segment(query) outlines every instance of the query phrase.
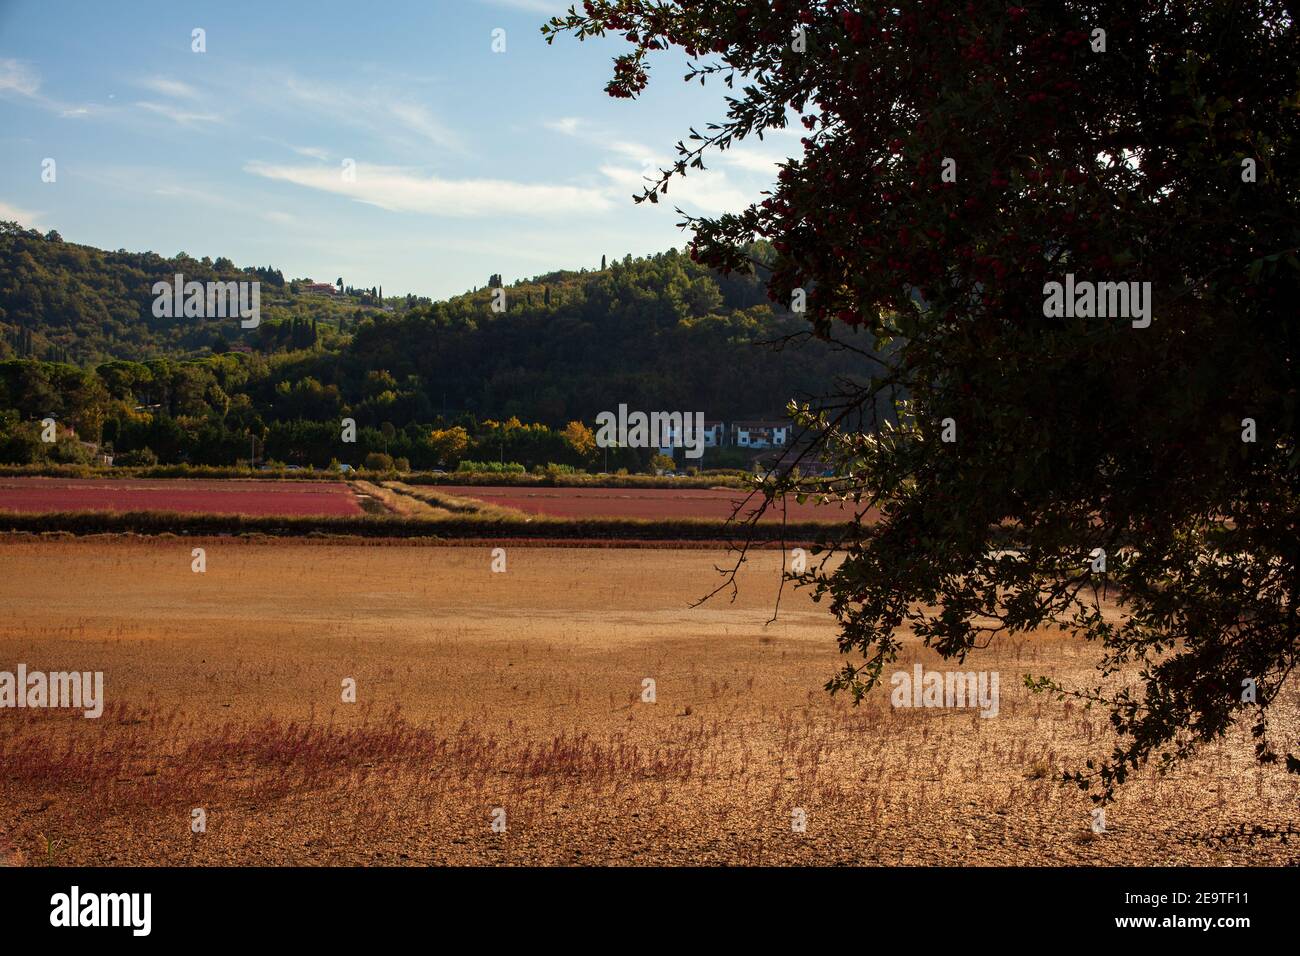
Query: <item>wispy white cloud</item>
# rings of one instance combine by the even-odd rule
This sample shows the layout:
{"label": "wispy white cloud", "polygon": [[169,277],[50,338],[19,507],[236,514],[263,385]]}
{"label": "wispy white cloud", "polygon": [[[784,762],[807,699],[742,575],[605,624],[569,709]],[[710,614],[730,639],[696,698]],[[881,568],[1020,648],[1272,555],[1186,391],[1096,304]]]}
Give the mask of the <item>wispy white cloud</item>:
{"label": "wispy white cloud", "polygon": [[265,208],[256,197],[250,197],[218,179],[210,178],[191,170],[177,170],[161,165],[113,164],[94,164],[80,171],[78,178],[95,185],[102,194],[131,199],[142,204],[155,199],[164,200],[168,208],[208,208],[221,211],[224,217],[252,220]]}
{"label": "wispy white cloud", "polygon": [[[689,170],[685,177],[678,176],[671,180],[666,198],[670,206],[693,206],[705,212],[741,211],[753,198],[732,183],[724,170],[716,168],[718,157],[743,172],[774,173],[777,159],[753,149],[735,147],[717,155],[707,170]],[[611,136],[587,121],[573,116],[543,122],[546,127],[581,140],[614,156],[630,160],[637,164],[635,168],[613,162],[604,162],[597,170],[613,185],[618,201],[624,201],[629,193],[638,194],[675,161],[674,157],[637,141]]]}
{"label": "wispy white cloud", "polygon": [[459,137],[435,118],[424,106],[414,103],[395,101],[386,103],[389,113],[409,130],[439,146],[459,146]]}
{"label": "wispy white cloud", "polygon": [[198,91],[192,86],[182,81],[162,76],[153,76],[138,81],[137,85],[159,95],[175,98],[192,99],[197,99],[199,95]]}
{"label": "wispy white cloud", "polygon": [[565,117],[542,122],[544,126],[552,130],[578,139],[595,147],[634,160],[648,174],[669,163],[669,158],[655,150],[639,142],[612,137],[586,120],[576,117]]}
{"label": "wispy white cloud", "polygon": [[558,15],[564,13],[573,1],[563,2],[563,0],[482,0],[488,4],[494,6],[511,8],[529,12]]}
{"label": "wispy white cloud", "polygon": [[272,105],[311,113],[333,126],[341,122],[378,136],[391,137],[396,133],[449,150],[460,152],[464,150],[461,136],[443,123],[424,105],[390,89],[375,87],[364,90],[349,89],[309,79],[288,71],[277,71],[268,82],[258,81],[257,87],[246,91],[250,96],[266,98],[271,93]]}
{"label": "wispy white cloud", "polygon": [[330,157],[330,153],[325,149],[320,147],[309,147],[289,146],[293,151],[299,154],[323,161],[328,161]]}
{"label": "wispy white cloud", "polygon": [[[232,198],[222,195],[219,191],[192,186],[164,178],[160,181],[149,178],[147,173],[143,174],[136,172],[135,177],[138,181],[139,187],[153,195],[163,197],[167,199],[183,201],[188,204],[201,204],[221,208],[234,209],[241,208],[241,204]],[[125,170],[119,170],[118,176],[132,175]]]}
{"label": "wispy white cloud", "polygon": [[[670,206],[693,206],[708,213],[740,212],[752,201],[752,195],[734,186],[722,171],[708,170],[704,171],[690,170],[686,177],[676,177],[669,182],[669,192],[660,199]],[[599,171],[624,193],[639,194],[649,183],[644,170],[604,164]]]}
{"label": "wispy white cloud", "polygon": [[621,140],[602,141],[606,149],[612,152],[626,157],[635,161],[644,168],[657,167],[662,167],[670,164],[670,159],[665,155],[643,144],[633,141]]}
{"label": "wispy white cloud", "polygon": [[252,161],[244,166],[247,172],[269,179],[286,182],[328,193],[344,196],[388,210],[456,218],[486,216],[562,218],[568,216],[603,212],[612,207],[611,199],[601,190],[566,185],[526,183],[493,179],[453,179],[424,175],[406,168],[363,164],[356,166],[354,179],[345,177],[340,169],[327,166],[278,165]]}
{"label": "wispy white cloud", "polygon": [[146,101],[138,101],[135,105],[140,108],[165,118],[179,125],[190,127],[205,123],[221,122],[222,118],[218,114],[199,112],[173,105]]}
{"label": "wispy white cloud", "polygon": [[775,176],[778,171],[778,165],[789,158],[789,150],[776,151],[747,146],[733,146],[727,149],[713,154],[713,162],[718,162],[750,172]]}
{"label": "wispy white cloud", "polygon": [[27,64],[13,58],[0,58],[0,95],[18,96],[35,105],[55,113],[64,118],[79,118],[89,115],[93,111],[91,106],[72,105],[41,93],[41,78],[34,68]]}
{"label": "wispy white cloud", "polygon": [[6,58],[0,60],[0,92],[10,92],[29,97],[36,95],[40,87],[40,79],[36,72],[29,66],[15,59]]}
{"label": "wispy white cloud", "polygon": [[576,134],[585,121],[575,117],[562,117],[554,120],[544,121],[543,125],[547,128],[571,136]]}
{"label": "wispy white cloud", "polygon": [[7,221],[15,221],[30,228],[34,228],[41,224],[43,214],[14,206],[0,200],[0,220]]}

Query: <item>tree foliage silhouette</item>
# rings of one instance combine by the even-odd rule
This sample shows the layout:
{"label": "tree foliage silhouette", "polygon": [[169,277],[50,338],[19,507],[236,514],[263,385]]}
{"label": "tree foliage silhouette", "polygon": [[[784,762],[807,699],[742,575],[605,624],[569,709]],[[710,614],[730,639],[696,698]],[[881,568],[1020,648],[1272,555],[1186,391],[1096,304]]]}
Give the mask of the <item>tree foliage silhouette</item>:
{"label": "tree foliage silhouette", "polygon": [[[1112,752],[1067,777],[1106,800],[1138,765],[1183,757],[1248,717],[1261,762],[1279,761],[1267,719],[1300,651],[1300,531],[1297,527],[1297,247],[1297,31],[1294,4],[1077,0],[1021,6],[983,0],[898,0],[894,3],[592,0],[543,26],[545,38],[623,36],[607,93],[633,99],[646,87],[653,53],[675,47],[691,58],[685,79],[726,84],[726,117],[678,143],[678,159],[635,198],[656,203],[712,156],[751,136],[793,146],[787,127],[805,128],[770,192],[744,210],[708,219],[683,215],[697,260],[721,269],[747,269],[746,246],[758,236],[775,245],[768,295],[785,304],[804,298],[811,330],[865,344],[875,381],[799,413],[839,475],[832,492],[859,502],[861,515],[797,581],[830,600],[848,661],[827,687],[864,695],[897,657],[902,627],[957,662],[997,637],[1059,624],[1101,644],[1101,675],[1137,674],[1137,687],[1065,689],[1046,679],[1028,682],[1109,706],[1116,741]],[[1070,277],[1087,282],[1150,283],[1151,324],[1122,315],[1046,318],[1045,287]],[[779,490],[822,494],[818,485],[786,476]],[[895,416],[871,421],[878,395],[894,399]],[[1102,614],[1103,595],[1119,603],[1121,619]]]}

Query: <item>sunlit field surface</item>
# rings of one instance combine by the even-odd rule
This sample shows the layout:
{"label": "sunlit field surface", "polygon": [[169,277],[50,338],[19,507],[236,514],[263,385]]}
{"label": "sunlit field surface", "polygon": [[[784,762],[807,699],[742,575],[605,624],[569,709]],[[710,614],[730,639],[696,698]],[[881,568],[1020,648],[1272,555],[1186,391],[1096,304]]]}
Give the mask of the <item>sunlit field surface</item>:
{"label": "sunlit field surface", "polygon": [[[668,488],[459,486],[449,489],[461,496],[527,512],[563,517],[700,518],[726,519],[735,515],[741,521],[760,509],[764,497],[744,490],[721,488]],[[835,521],[851,515],[854,508],[808,501],[801,503],[792,496],[770,506],[762,513],[761,521]]]}
{"label": "sunlit field surface", "polygon": [[[507,547],[505,573],[493,573],[491,548],[236,539],[11,537],[0,540],[0,670],[103,670],[107,707],[98,720],[64,710],[0,709],[0,857],[13,864],[781,864],[1280,864],[1300,861],[1300,835],[1288,831],[1300,789],[1295,777],[1257,767],[1245,732],[1213,745],[1170,777],[1139,773],[1095,833],[1089,798],[1053,778],[1111,747],[1104,714],[1026,691],[1021,674],[1046,674],[1089,688],[1096,649],[1057,631],[1001,641],[962,668],[1000,673],[999,714],[985,720],[973,709],[893,709],[886,685],[858,707],[821,689],[839,662],[835,625],[825,608],[786,586],[774,624],[781,551],[751,553],[734,604],[723,594],[698,609],[688,605],[720,583],[714,567],[731,561],[724,551]],[[898,668],[958,669],[908,640]],[[1297,736],[1297,699],[1291,691],[1272,717],[1279,740]],[[206,548],[206,573],[191,571],[193,547]],[[190,831],[195,808],[206,811],[207,832]],[[356,681],[357,703],[340,699],[347,678]],[[646,679],[654,680],[654,703],[643,700]]]}

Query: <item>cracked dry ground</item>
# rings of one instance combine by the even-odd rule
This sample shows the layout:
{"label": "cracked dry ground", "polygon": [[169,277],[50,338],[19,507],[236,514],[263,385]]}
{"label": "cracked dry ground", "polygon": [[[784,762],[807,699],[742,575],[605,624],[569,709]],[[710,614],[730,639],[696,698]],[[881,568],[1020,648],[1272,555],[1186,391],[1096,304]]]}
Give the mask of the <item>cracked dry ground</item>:
{"label": "cracked dry ground", "polygon": [[[1300,860],[1300,836],[1293,835],[1300,781],[1278,770],[1257,768],[1244,731],[1209,748],[1169,778],[1143,771],[1105,815],[1106,833],[1093,834],[1088,797],[1052,778],[1111,748],[1104,714],[1026,691],[1021,674],[1046,674],[1091,687],[1095,648],[1057,631],[1003,640],[963,668],[1000,672],[999,716],[982,720],[974,710],[893,710],[885,688],[858,707],[821,689],[839,661],[833,621],[823,606],[786,587],[777,623],[767,624],[778,588],[779,552],[751,553],[734,604],[721,595],[698,609],[687,606],[716,585],[725,551],[509,547],[506,573],[491,573],[491,548],[243,539],[13,537],[0,541],[0,670],[103,670],[107,708],[98,721],[63,711],[0,710],[0,857],[17,864],[1079,864],[1293,864]],[[1297,734],[1297,694],[1291,687],[1273,721],[1280,740]],[[908,638],[899,668],[953,669]],[[191,547],[207,547],[207,573],[191,572]],[[343,679],[356,679],[357,704],[341,702]],[[206,833],[191,832],[193,809],[206,811]],[[646,678],[655,680],[656,703],[641,701]],[[796,807],[806,814],[805,833],[791,828]]]}

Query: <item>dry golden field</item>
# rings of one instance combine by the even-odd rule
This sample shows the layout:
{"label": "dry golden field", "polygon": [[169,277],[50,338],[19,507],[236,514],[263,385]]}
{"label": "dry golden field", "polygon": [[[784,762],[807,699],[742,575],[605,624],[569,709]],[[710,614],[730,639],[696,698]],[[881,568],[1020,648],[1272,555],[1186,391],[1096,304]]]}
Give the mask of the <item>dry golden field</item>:
{"label": "dry golden field", "polygon": [[[787,587],[778,623],[768,624],[778,584],[779,551],[754,552],[740,580],[740,598],[687,607],[716,584],[724,551],[507,547],[507,571],[492,573],[490,547],[186,538],[13,538],[0,539],[0,669],[103,671],[107,708],[99,720],[57,710],[0,709],[0,853],[9,863],[130,864],[1280,864],[1300,861],[1300,835],[1293,834],[1300,783],[1277,770],[1258,770],[1244,733],[1215,746],[1168,778],[1142,773],[1105,815],[1106,833],[1094,834],[1088,798],[1052,778],[1111,747],[1103,714],[1024,690],[1021,674],[1049,674],[1091,686],[1093,649],[1057,632],[1001,642],[962,668],[1000,672],[999,716],[985,720],[972,710],[892,709],[886,686],[858,707],[821,689],[839,659],[827,610]],[[910,644],[898,667],[957,668]],[[1294,691],[1274,719],[1279,740],[1297,735]],[[191,548],[206,548],[206,573],[191,571]],[[341,701],[344,679],[356,680],[357,703]],[[191,832],[193,809],[206,812],[206,832]],[[642,702],[644,679],[655,680],[656,702]]]}

